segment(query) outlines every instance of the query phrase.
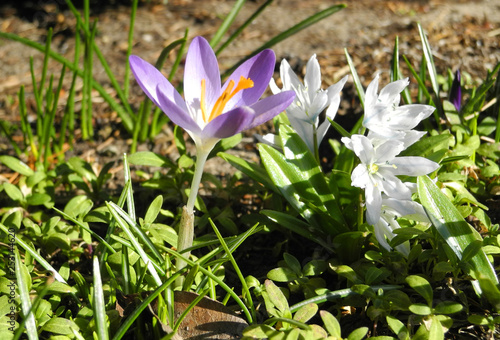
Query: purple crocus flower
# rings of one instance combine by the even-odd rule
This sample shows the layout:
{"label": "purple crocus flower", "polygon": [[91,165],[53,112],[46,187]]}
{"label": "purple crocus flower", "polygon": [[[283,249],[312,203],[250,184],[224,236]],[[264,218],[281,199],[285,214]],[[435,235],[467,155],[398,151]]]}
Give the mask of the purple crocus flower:
{"label": "purple crocus flower", "polygon": [[259,100],[266,89],[273,74],[275,62],[275,53],[271,50],[265,50],[251,58],[238,67],[222,86],[218,64],[215,54],[207,41],[201,37],[194,37],[188,51],[185,65],[184,82],[184,100],[173,86],[155,67],[136,56],[131,55],[129,59],[132,71],[138,83],[151,100],[167,114],[171,121],[185,129],[195,142],[198,152],[208,153],[219,140],[233,135],[261,124],[271,119],[287,108],[294,99],[295,95],[293,91],[287,91]]}
{"label": "purple crocus flower", "polygon": [[455,106],[457,112],[460,112],[461,106],[461,101],[462,97],[461,92],[461,78],[460,71],[457,69],[454,80],[453,80],[449,98],[451,103]]}

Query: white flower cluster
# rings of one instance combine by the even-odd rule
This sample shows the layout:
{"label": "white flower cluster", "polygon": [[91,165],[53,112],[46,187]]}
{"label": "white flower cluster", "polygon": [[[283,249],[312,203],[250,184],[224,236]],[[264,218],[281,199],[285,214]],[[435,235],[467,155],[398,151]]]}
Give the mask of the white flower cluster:
{"label": "white flower cluster", "polygon": [[[343,137],[342,142],[357,155],[361,162],[353,171],[351,177],[352,185],[365,190],[366,214],[367,223],[374,225],[376,238],[385,249],[391,249],[388,243],[394,236],[393,230],[400,227],[396,219],[406,217],[416,221],[428,221],[423,208],[419,203],[412,201],[412,189],[416,186],[412,183],[403,183],[397,175],[414,176],[425,175],[437,169],[440,165],[423,157],[396,157],[401,152],[421,138],[426,133],[412,130],[416,126],[433,112],[433,106],[415,104],[399,106],[400,94],[409,83],[408,78],[390,83],[377,94],[379,79],[378,74],[366,89],[363,126],[369,130],[368,136],[356,134],[349,138]],[[401,244],[396,249],[407,256],[410,248],[408,244]]]}
{"label": "white flower cluster", "polygon": [[[269,86],[274,94],[289,90],[293,90],[296,95],[295,99],[292,103],[286,110],[287,116],[292,126],[297,133],[307,145],[313,154],[317,155],[318,147],[330,126],[328,119],[326,119],[320,124],[319,116],[326,108],[326,117],[333,120],[336,114],[340,104],[340,93],[347,80],[348,76],[343,77],[340,81],[324,90],[321,87],[321,74],[319,62],[314,54],[307,63],[303,84],[292,69],[287,61],[283,59],[280,66],[280,77],[284,88],[280,89],[272,78]],[[261,138],[268,144],[279,145],[276,136],[272,134],[267,134]]]}

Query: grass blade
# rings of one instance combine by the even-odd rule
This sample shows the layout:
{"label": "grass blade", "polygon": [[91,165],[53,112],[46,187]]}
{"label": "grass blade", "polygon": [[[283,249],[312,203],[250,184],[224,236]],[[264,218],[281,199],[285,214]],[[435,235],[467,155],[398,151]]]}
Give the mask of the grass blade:
{"label": "grass blade", "polygon": [[94,317],[96,321],[97,335],[99,340],[105,340],[109,339],[109,332],[107,326],[106,305],[105,307],[104,295],[101,277],[99,262],[97,256],[94,256],[93,259],[93,303]]}
{"label": "grass blade", "polygon": [[225,33],[226,33],[232,23],[243,6],[245,4],[246,0],[237,0],[230,12],[224,20],[217,31],[213,37],[210,41],[210,46],[214,49],[220,41]]}
{"label": "grass blade", "polygon": [[354,64],[347,50],[348,49],[344,49],[345,54],[353,80],[360,102],[361,105],[364,109],[364,90],[361,82],[358,75]]}
{"label": "grass blade", "polygon": [[345,4],[341,4],[330,7],[311,16],[285,31],[272,38],[248,55],[248,56],[241,60],[223,74],[222,78],[226,77],[230,74],[240,65],[246,60],[252,57],[265,49],[269,48],[282,41],[292,36],[302,30],[316,23],[341,10],[347,6]]}
{"label": "grass blade", "polygon": [[[16,279],[20,297],[22,314],[24,319],[26,319],[25,325],[27,334],[29,340],[33,340],[38,339],[38,336],[35,318],[33,313],[31,311],[31,301],[29,293],[28,282],[24,279],[32,279],[20,258],[19,253],[16,248],[15,253]],[[23,275],[23,272],[28,273],[28,278]]]}
{"label": "grass blade", "polygon": [[161,280],[151,260],[147,255],[142,247],[136,239],[127,225],[122,219],[119,212],[120,208],[113,203],[106,202],[107,207],[122,230],[124,230],[128,237],[134,249],[139,255],[154,279],[157,286],[161,286],[162,284]]}
{"label": "grass blade", "polygon": [[[128,59],[131,54],[133,43],[133,39],[134,27],[137,10],[138,4],[138,0],[133,0],[132,2],[130,18],[128,37],[128,43],[126,55],[127,56],[126,60],[128,61]],[[130,79],[130,66],[128,62],[125,63],[124,87],[123,91],[126,98],[128,98],[129,93]]]}
{"label": "grass blade", "polygon": [[262,4],[241,26],[217,49],[215,53],[217,55],[221,52],[235,39],[242,33],[244,29],[252,23],[262,12],[265,8],[271,4],[274,0],[268,0]]}

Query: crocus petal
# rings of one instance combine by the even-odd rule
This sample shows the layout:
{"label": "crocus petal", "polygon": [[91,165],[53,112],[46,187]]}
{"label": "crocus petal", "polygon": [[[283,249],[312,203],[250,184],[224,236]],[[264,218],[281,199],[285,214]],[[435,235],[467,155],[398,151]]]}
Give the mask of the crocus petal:
{"label": "crocus petal", "polygon": [[273,118],[280,113],[286,109],[293,101],[295,97],[295,93],[292,91],[285,91],[265,98],[257,102],[250,106],[253,111],[255,112],[255,116],[253,121],[248,128],[252,128],[262,124]]}
{"label": "crocus petal", "polygon": [[146,94],[153,102],[156,105],[160,107],[157,92],[158,85],[161,85],[162,93],[172,102],[179,106],[182,110],[187,111],[185,103],[181,96],[160,71],[159,71],[152,65],[135,55],[131,55],[129,58],[131,69],[138,84]]}
{"label": "crocus petal", "polygon": [[163,83],[158,85],[156,93],[158,100],[158,105],[162,110],[170,119],[173,122],[186,130],[193,132],[191,133],[199,134],[201,131],[201,129],[197,123],[190,115],[185,107],[185,104],[181,106],[171,100],[168,95]]}
{"label": "crocus petal", "polygon": [[246,61],[236,69],[228,79],[223,87],[223,91],[229,82],[229,81],[233,80],[235,84],[238,84],[240,77],[249,78],[253,81],[254,85],[253,87],[237,92],[228,103],[227,107],[250,105],[256,102],[262,95],[266,89],[274,72],[275,58],[275,53],[271,50],[267,49],[254,56]]}
{"label": "crocus petal", "polygon": [[450,92],[449,99],[455,107],[458,113],[459,111],[460,113],[461,105],[461,101],[462,97],[461,92],[461,78],[460,71],[457,69],[454,80],[453,80]]}
{"label": "crocus petal", "polygon": [[195,113],[200,109],[200,98],[202,91],[201,85],[203,80],[205,80],[205,89],[206,109],[210,111],[221,92],[221,84],[219,68],[215,54],[207,41],[201,37],[195,37],[189,47],[186,58],[184,76],[184,95],[187,106],[191,108],[193,117],[202,116]]}
{"label": "crocus petal", "polygon": [[246,106],[242,106],[229,111],[215,118],[206,125],[201,134],[201,139],[210,138],[218,138],[220,139],[232,136],[248,128],[254,118],[254,110]]}
{"label": "crocus petal", "polygon": [[439,168],[439,164],[423,157],[414,157],[410,156],[408,157],[397,157],[392,160],[391,163],[396,166],[395,175],[419,176],[428,174]]}

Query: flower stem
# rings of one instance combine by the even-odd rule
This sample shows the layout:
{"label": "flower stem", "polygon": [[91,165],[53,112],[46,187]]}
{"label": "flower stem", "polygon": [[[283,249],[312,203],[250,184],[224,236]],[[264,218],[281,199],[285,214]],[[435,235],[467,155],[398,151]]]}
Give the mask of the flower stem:
{"label": "flower stem", "polygon": [[[179,225],[177,248],[177,251],[180,252],[191,247],[193,243],[194,231],[194,205],[197,197],[205,162],[206,162],[210,150],[206,151],[204,150],[200,151],[197,147],[197,156],[195,166],[195,171],[193,177],[187,204],[183,208],[181,219]],[[176,260],[176,270],[181,270],[186,266],[186,262],[178,257]],[[182,285],[184,277],[180,276],[176,282],[178,285]],[[189,258],[190,252],[184,252],[183,255]]]}

